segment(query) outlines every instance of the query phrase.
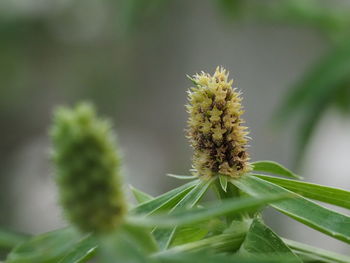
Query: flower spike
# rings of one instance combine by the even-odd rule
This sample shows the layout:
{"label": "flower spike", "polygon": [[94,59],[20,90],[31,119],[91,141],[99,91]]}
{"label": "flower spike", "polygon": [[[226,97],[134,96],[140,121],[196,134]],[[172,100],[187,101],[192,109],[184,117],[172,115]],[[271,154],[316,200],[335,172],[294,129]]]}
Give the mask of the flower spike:
{"label": "flower spike", "polygon": [[251,170],[249,162],[249,156],[246,150],[248,141],[248,134],[247,127],[243,126],[244,120],[240,117],[244,113],[241,103],[241,93],[232,87],[233,81],[228,79],[229,74],[223,67],[217,67],[213,76],[203,72],[195,75],[191,79],[195,85],[188,92],[189,105],[186,106],[189,114],[188,127],[188,137],[194,150],[193,161],[193,167],[197,175],[208,177],[214,176],[218,174],[225,175],[236,178]]}

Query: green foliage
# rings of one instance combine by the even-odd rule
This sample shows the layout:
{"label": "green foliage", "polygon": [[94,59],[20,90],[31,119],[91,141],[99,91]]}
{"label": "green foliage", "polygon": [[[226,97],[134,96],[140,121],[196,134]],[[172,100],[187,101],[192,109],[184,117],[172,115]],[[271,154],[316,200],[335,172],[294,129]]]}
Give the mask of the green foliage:
{"label": "green foliage", "polygon": [[[350,217],[336,212],[321,206],[302,197],[298,196],[297,198],[292,199],[273,204],[272,207],[300,222],[317,230],[347,243],[350,243],[350,228],[346,227],[350,224]],[[250,195],[258,197],[273,193],[278,194],[294,193],[277,185],[252,176],[246,176],[238,180],[232,182],[243,191]]]}
{"label": "green foliage", "polygon": [[195,180],[188,183],[170,191],[153,199],[139,205],[132,209],[131,212],[133,214],[145,214],[149,215],[154,213],[157,212],[166,210],[171,209],[192,189],[199,183],[199,180]]}
{"label": "green foliage", "polygon": [[[253,172],[261,172],[273,175],[245,174],[240,179],[234,180],[222,175],[215,175],[208,181],[189,175],[170,175],[176,178],[191,181],[166,193],[153,197],[135,188],[130,188],[139,204],[128,211],[122,192],[122,183],[120,177],[120,161],[109,122],[97,118],[92,105],[82,104],[71,110],[62,107],[56,112],[52,134],[57,174],[55,178],[59,188],[61,203],[67,218],[81,233],[70,227],[32,237],[7,230],[0,230],[0,250],[5,254],[7,263],[47,263],[52,262],[67,263],[88,262],[93,258],[99,262],[159,262],[224,263],[232,262],[249,263],[298,262],[350,263],[349,257],[280,237],[263,222],[260,211],[266,204],[296,220],[336,239],[350,243],[350,217],[316,204],[311,199],[350,209],[350,191],[300,181],[301,177],[279,164],[271,161],[261,161],[252,163]],[[216,1],[232,18],[311,25],[327,34],[333,42],[329,52],[311,68],[289,93],[279,109],[277,119],[286,121],[299,112],[304,118],[298,130],[299,139],[297,156],[300,160],[320,119],[329,107],[334,106],[347,115],[350,111],[350,60],[349,31],[350,19],[348,7],[322,6],[318,0],[296,0],[278,1],[273,5],[258,1],[221,0]],[[2,99],[5,111],[12,112],[24,103],[29,92],[21,82],[29,79],[27,69],[32,56],[13,45],[13,41],[5,41],[1,44],[4,61],[4,84],[16,76],[16,81],[7,92]],[[168,1],[155,0],[149,1],[121,1],[121,23],[125,30],[133,31],[146,18],[159,11]],[[11,25],[18,32],[23,43],[50,39],[45,31],[40,38],[32,37],[37,22],[41,29],[45,27],[40,17],[40,21],[17,21]],[[212,186],[216,192],[219,200],[210,204],[201,200]],[[114,98],[108,88],[101,92],[99,84],[99,96]],[[114,71],[110,74],[91,68],[104,76],[114,76]],[[8,30],[4,22],[0,30],[6,35]],[[281,176],[299,180],[285,179],[273,176]]]}
{"label": "green foliage", "polygon": [[83,262],[78,260],[88,259],[94,252],[94,248],[96,247],[96,243],[92,241],[90,236],[81,237],[73,228],[66,228],[36,236],[21,244],[14,248],[8,256],[6,262],[9,263],[32,263],[30,262],[45,263],[70,262]]}
{"label": "green foliage", "polygon": [[297,175],[285,167],[275,162],[271,161],[258,161],[252,163],[253,171],[261,172],[265,172],[271,174],[287,177],[299,179],[301,179],[301,177]]}
{"label": "green foliage", "polygon": [[282,240],[301,258],[308,262],[316,262],[333,263],[337,262],[342,263],[346,263],[350,262],[350,257],[337,254],[337,253],[332,252],[322,249],[308,245],[298,242],[286,239]]}
{"label": "green foliage", "polygon": [[51,132],[52,139],[54,147],[54,153],[53,158],[55,162],[57,172],[55,177],[60,193],[60,200],[65,212],[66,217],[76,226],[81,230],[85,232],[109,232],[118,226],[121,222],[126,209],[126,205],[123,196],[120,175],[120,163],[119,156],[115,149],[115,142],[109,122],[97,118],[92,106],[88,104],[78,104],[75,109],[59,108],[54,117],[54,123]]}
{"label": "green foliage", "polygon": [[348,106],[350,105],[350,96],[348,96],[350,91],[350,51],[349,38],[338,44],[321,59],[310,71],[306,73],[302,80],[290,91],[286,98],[282,103],[278,111],[276,118],[282,125],[293,116],[299,112],[302,116],[302,121],[298,130],[298,147],[296,155],[298,163],[302,159],[304,151],[307,146],[316,127],[326,110],[333,106],[339,109],[339,111],[344,113],[349,114]]}
{"label": "green foliage", "polygon": [[133,194],[135,198],[138,203],[143,203],[149,201],[153,199],[153,197],[146,193],[130,185],[129,187]]}
{"label": "green foliage", "polygon": [[1,249],[5,250],[14,248],[14,247],[23,242],[28,240],[30,237],[30,236],[26,234],[18,233],[5,229],[0,229],[0,251]]}
{"label": "green foliage", "polygon": [[[119,168],[120,163],[109,123],[98,118],[90,104],[81,104],[73,109],[61,108],[55,113],[54,125],[51,132],[54,146],[54,158],[57,169],[56,179],[60,194],[62,207],[71,223],[80,230],[70,227],[31,237],[6,231],[0,231],[0,249],[10,250],[6,258],[6,263],[84,263],[92,259],[104,263],[124,262],[129,263],[165,263],[169,262],[231,263],[316,262],[326,263],[335,262],[341,263],[350,262],[348,257],[282,238],[265,224],[261,216],[261,210],[267,205],[314,229],[346,243],[350,243],[350,217],[314,203],[312,199],[349,209],[350,191],[343,190],[301,181],[301,177],[276,162],[268,161],[260,161],[250,164],[254,172],[263,172],[271,175],[247,173],[238,178],[215,173],[212,177],[172,176],[178,179],[191,181],[160,195],[153,197],[134,187],[130,187],[138,204],[127,211],[123,194]],[[202,200],[211,187],[216,192],[218,200],[210,202]]]}
{"label": "green foliage", "polygon": [[269,176],[261,175],[255,175],[262,179],[273,183],[308,198],[345,208],[350,209],[350,193],[347,191],[342,189],[334,188],[316,184],[298,181],[279,178]]}
{"label": "green foliage", "polygon": [[135,224],[140,225],[147,227],[170,227],[175,225],[177,226],[194,224],[206,221],[211,219],[217,217],[229,214],[245,212],[246,211],[255,211],[268,203],[272,203],[283,199],[290,198],[292,195],[281,194],[277,195],[266,194],[258,198],[248,197],[243,198],[243,197],[238,200],[234,199],[224,201],[219,203],[215,203],[206,208],[195,208],[188,210],[181,210],[177,212],[172,213],[168,215],[158,215],[146,217],[129,217],[129,221]]}
{"label": "green foliage", "polygon": [[295,260],[295,262],[302,262],[282,240],[278,235],[274,233],[271,229],[262,223],[259,219],[255,219],[252,224],[240,248],[239,253],[245,255],[249,255],[253,256],[255,255],[258,259],[260,254],[266,254],[283,257],[290,258]]}

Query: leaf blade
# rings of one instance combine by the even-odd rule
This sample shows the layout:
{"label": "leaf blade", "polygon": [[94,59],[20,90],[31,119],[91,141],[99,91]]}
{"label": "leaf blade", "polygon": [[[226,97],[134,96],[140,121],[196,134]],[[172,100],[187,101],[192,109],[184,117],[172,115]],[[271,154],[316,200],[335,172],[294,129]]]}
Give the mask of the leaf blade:
{"label": "leaf blade", "polygon": [[131,185],[129,185],[129,187],[135,198],[138,203],[141,204],[145,202],[148,202],[154,199],[152,196],[136,188]]}
{"label": "leaf blade", "polygon": [[286,120],[298,109],[306,105],[313,106],[328,97],[332,97],[332,92],[335,86],[336,87],[346,79],[347,79],[350,71],[350,52],[349,41],[347,40],[342,43],[327,54],[317,63],[315,67],[311,69],[297,85],[290,91],[285,100],[281,105],[278,111],[278,115],[275,119],[282,120]]}
{"label": "leaf blade", "polygon": [[137,206],[131,210],[131,213],[138,214],[151,214],[156,212],[160,210],[166,206],[168,207],[172,207],[176,205],[179,200],[185,195],[193,188],[195,187],[199,180],[195,180],[188,183],[163,194],[147,202],[141,204]]}
{"label": "leaf blade", "polygon": [[[191,208],[198,203],[198,202],[202,197],[207,190],[210,185],[212,181],[212,180],[203,180],[199,183],[188,193],[171,209],[169,213],[173,213],[175,211],[180,210],[184,208]],[[175,237],[176,235],[177,227],[175,226],[174,228],[170,229],[157,229],[153,232],[159,244],[160,249],[163,250],[169,247],[170,244]]]}
{"label": "leaf blade", "polygon": [[262,161],[257,161],[252,163],[253,169],[253,171],[264,172],[271,173],[271,174],[283,176],[293,178],[299,179],[303,178],[299,176],[294,173],[282,165],[278,163],[273,161],[264,160]]}
{"label": "leaf blade", "polygon": [[72,247],[67,253],[58,263],[78,263],[85,262],[90,259],[96,254],[97,250],[97,244],[96,240],[93,239],[92,236],[87,236],[82,239],[77,245]]}
{"label": "leaf blade", "polygon": [[266,194],[265,196],[257,198],[253,197],[246,197],[238,199],[236,198],[228,199],[224,201],[213,204],[205,209],[203,208],[196,208],[189,210],[182,210],[171,214],[165,215],[156,215],[144,218],[136,217],[129,216],[130,222],[147,227],[151,227],[155,226],[162,227],[167,227],[175,225],[188,225],[201,222],[220,216],[233,213],[239,213],[245,211],[250,211],[255,210],[269,203],[276,202],[292,196],[290,195],[280,194],[276,195]]}
{"label": "leaf blade", "polygon": [[227,176],[221,175],[219,175],[219,179],[221,187],[224,192],[227,192],[227,185],[228,183]]}
{"label": "leaf blade", "polygon": [[[350,243],[350,217],[344,215],[323,207],[298,195],[297,198],[283,201],[270,205],[279,211],[310,227],[339,240]],[[243,191],[252,196],[258,197],[265,194],[270,193],[280,194],[285,193],[292,193],[292,192],[279,186],[256,177],[248,176],[244,176],[239,179],[232,182]]]}
{"label": "leaf blade", "polygon": [[302,263],[302,262],[291,250],[282,240],[278,235],[273,232],[270,228],[265,225],[258,219],[254,219],[246,236],[239,250],[239,255],[256,255],[263,254],[279,256],[283,257],[287,257],[293,259],[297,262]]}
{"label": "leaf blade", "polygon": [[27,241],[30,237],[30,235],[19,233],[5,229],[0,229],[0,249],[11,249],[21,243]]}
{"label": "leaf blade", "polygon": [[197,176],[191,175],[193,176],[189,175],[177,175],[168,173],[167,175],[166,173],[167,176],[178,179],[183,180],[190,180],[198,178]]}
{"label": "leaf blade", "polygon": [[316,184],[305,182],[285,179],[268,176],[262,175],[253,175],[266,181],[276,184],[282,187],[299,194],[305,197],[320,201],[331,204],[350,209],[350,191]]}
{"label": "leaf blade", "polygon": [[61,259],[69,252],[71,248],[77,244],[81,238],[75,230],[71,228],[64,228],[58,230],[42,234],[34,237],[30,239],[26,242],[22,243],[11,251],[6,260],[7,263],[37,262],[54,263],[58,262]]}
{"label": "leaf blade", "polygon": [[350,262],[350,257],[333,252],[301,243],[296,241],[285,239],[283,239],[286,244],[295,251],[295,253],[308,256],[314,259],[315,260],[321,260],[322,262],[331,263],[346,263]]}

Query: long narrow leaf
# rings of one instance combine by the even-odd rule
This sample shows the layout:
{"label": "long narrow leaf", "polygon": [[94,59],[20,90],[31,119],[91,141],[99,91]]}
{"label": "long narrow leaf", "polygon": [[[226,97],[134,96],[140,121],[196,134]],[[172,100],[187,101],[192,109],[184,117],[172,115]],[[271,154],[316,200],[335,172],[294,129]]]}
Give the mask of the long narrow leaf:
{"label": "long narrow leaf", "polygon": [[268,176],[262,175],[254,175],[266,181],[276,184],[301,195],[305,197],[320,201],[331,204],[350,209],[350,191],[345,190],[316,184],[305,182],[285,179]]}
{"label": "long narrow leaf", "polygon": [[168,255],[161,255],[156,258],[162,263],[283,263],[299,263],[295,259],[287,256],[283,256],[259,255],[259,257],[245,257],[234,255],[214,255],[204,251],[200,253],[199,252],[195,253],[180,253]]}
{"label": "long narrow leaf", "polygon": [[316,67],[314,67],[290,93],[278,111],[278,120],[285,120],[303,106],[311,106],[317,104],[325,98],[331,96],[334,88],[342,84],[348,78],[350,71],[350,48],[348,40],[344,42],[320,60]]}
{"label": "long narrow leaf", "polygon": [[180,200],[193,188],[197,185],[198,181],[199,180],[195,180],[188,183],[172,190],[153,199],[147,202],[141,204],[131,210],[131,213],[138,214],[151,214],[160,210],[166,207],[167,208],[171,208],[175,206],[178,202]]}
{"label": "long narrow leaf", "polygon": [[[170,210],[170,213],[180,210],[184,208],[191,208],[198,203],[198,202],[202,197],[207,190],[210,185],[212,181],[213,180],[208,180],[206,181],[202,181],[199,183],[188,193]],[[174,237],[176,233],[176,226],[175,226],[171,229],[157,229],[153,232],[159,244],[160,249],[162,250],[168,248]]]}
{"label": "long narrow leaf", "polygon": [[286,244],[295,251],[298,255],[305,256],[309,257],[309,258],[313,259],[314,262],[337,263],[349,263],[350,261],[350,257],[348,256],[341,255],[334,252],[329,251],[315,247],[298,242],[286,239],[283,239]]}
{"label": "long narrow leaf", "polygon": [[182,180],[190,180],[198,178],[197,176],[189,175],[179,175],[171,174],[167,174],[167,176]]}
{"label": "long narrow leaf", "polygon": [[212,205],[206,208],[196,208],[189,210],[185,210],[179,211],[166,215],[157,215],[146,217],[141,217],[129,216],[128,220],[133,223],[147,227],[152,227],[156,226],[161,227],[170,227],[176,225],[187,225],[202,222],[211,219],[215,217],[222,216],[227,214],[240,213],[246,211],[250,211],[255,210],[267,204],[279,201],[294,196],[291,194],[269,194],[268,193],[259,196],[259,198],[250,197],[246,197],[238,199],[228,199],[219,203],[212,204]]}
{"label": "long narrow leaf", "polygon": [[167,256],[174,256],[179,253],[193,253],[202,251],[219,253],[232,251],[231,252],[238,250],[243,240],[245,235],[244,231],[239,231],[235,233],[227,233],[207,238],[194,242],[189,243],[171,248],[167,250],[159,252],[160,253],[155,254],[155,258],[161,258]]}
{"label": "long narrow leaf", "polygon": [[[303,119],[297,132],[297,141],[294,162],[295,167],[299,167],[304,158],[305,151],[309,144],[313,134],[317,127],[317,126],[328,107],[332,102],[332,98],[331,94],[325,98],[324,98],[314,105],[310,105],[306,111],[303,115]],[[334,93],[336,93],[338,88],[334,89]]]}
{"label": "long narrow leaf", "polygon": [[152,197],[152,196],[138,189],[137,189],[131,185],[129,185],[129,187],[131,190],[136,200],[139,204],[150,201],[155,198]]}
{"label": "long narrow leaf", "polygon": [[37,236],[33,237],[26,242],[21,243],[21,244],[11,251],[6,260],[7,263],[39,262],[48,263],[56,263],[60,261],[65,255],[71,251],[72,247],[76,246],[81,238],[75,230],[71,228],[64,228]]}
{"label": "long narrow leaf", "polygon": [[141,263],[149,263],[153,262],[149,259],[147,254],[139,247],[135,243],[135,239],[123,231],[119,231],[119,232],[113,235],[105,236],[101,237],[99,242],[98,257],[98,262],[105,263],[113,263],[117,262],[124,263],[130,263],[134,262]]}
{"label": "long narrow leaf", "polygon": [[91,236],[86,236],[88,237],[83,238],[79,243],[71,248],[66,254],[58,263],[77,263],[86,262],[90,259],[96,254],[97,248],[97,243],[95,239]]}
{"label": "long narrow leaf", "polygon": [[227,182],[228,184],[227,176],[223,175],[219,175],[219,179],[222,190],[225,192],[227,191]]}
{"label": "long narrow leaf", "polygon": [[297,175],[285,167],[278,163],[273,161],[257,161],[252,163],[253,169],[253,171],[264,172],[269,173],[274,175],[278,175],[292,178],[301,179],[301,177]]}
{"label": "long narrow leaf", "polygon": [[[282,201],[277,203],[271,204],[272,207],[302,223],[309,226],[334,238],[350,243],[350,217],[326,208],[319,205],[300,196],[297,198]],[[232,180],[233,183],[243,191],[258,198],[269,193],[280,194],[293,193],[277,185],[252,176],[244,176],[238,180]]]}
{"label": "long narrow leaf", "polygon": [[29,235],[16,232],[8,230],[2,229],[0,229],[0,249],[11,249],[21,243],[27,241],[30,237]]}

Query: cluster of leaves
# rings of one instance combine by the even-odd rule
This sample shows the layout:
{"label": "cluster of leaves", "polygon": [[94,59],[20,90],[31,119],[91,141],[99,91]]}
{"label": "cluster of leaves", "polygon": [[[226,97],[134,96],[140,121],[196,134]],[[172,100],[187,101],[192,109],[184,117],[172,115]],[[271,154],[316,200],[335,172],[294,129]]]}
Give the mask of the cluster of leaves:
{"label": "cluster of leaves", "polygon": [[[32,237],[17,234],[7,231],[0,231],[0,248],[9,252],[6,258],[6,263],[43,262],[52,262],[69,263],[86,262],[95,257],[101,262],[199,262],[204,263],[225,262],[323,262],[327,263],[342,262],[350,262],[350,258],[281,237],[272,231],[261,219],[261,207],[269,205],[288,216],[306,225],[343,242],[350,243],[350,217],[336,212],[317,204],[309,199],[316,200],[350,209],[350,192],[329,187],[303,182],[298,176],[279,164],[269,161],[253,162],[254,170],[238,179],[218,175],[209,180],[187,176],[170,175],[179,179],[190,181],[157,197],[153,197],[135,188],[130,188],[139,204],[130,209],[122,226],[109,235],[99,236],[92,233],[81,234],[73,226]],[[214,189],[220,200],[213,203],[199,202],[210,187]],[[267,173],[278,176],[263,175]]]}

